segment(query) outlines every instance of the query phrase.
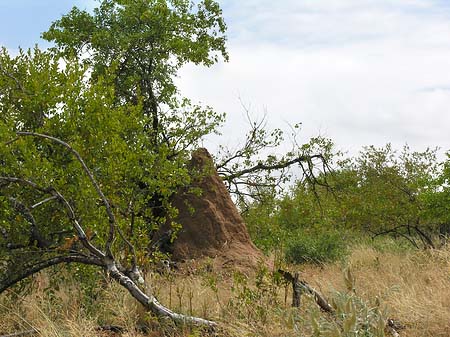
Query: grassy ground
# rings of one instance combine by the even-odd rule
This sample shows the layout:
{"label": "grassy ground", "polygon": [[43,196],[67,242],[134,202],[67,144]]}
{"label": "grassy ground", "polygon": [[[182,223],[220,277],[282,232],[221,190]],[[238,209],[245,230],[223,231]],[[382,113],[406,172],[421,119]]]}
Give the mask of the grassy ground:
{"label": "grassy ground", "polygon": [[[285,266],[292,271],[299,271],[302,278],[322,293],[339,308],[339,319],[319,311],[313,299],[306,295],[302,297],[301,309],[291,309],[291,289],[264,267],[251,275],[229,272],[213,273],[209,262],[199,264],[169,275],[149,274],[146,279],[162,302],[174,310],[216,320],[220,323],[219,336],[313,336],[315,331],[317,336],[362,336],[361,331],[390,317],[404,325],[399,336],[418,337],[450,336],[450,249],[420,251],[381,249],[366,245],[361,245],[353,248],[345,261],[319,266],[315,265]],[[69,336],[111,336],[115,334],[96,331],[99,325],[117,325],[129,330],[116,336],[200,336],[208,334],[194,328],[175,326],[169,322],[159,322],[145,313],[127,293],[115,284],[95,284],[89,289],[82,288],[77,282],[66,281],[57,289],[49,290],[49,277],[41,275],[33,281],[32,288],[23,296],[8,295],[0,298],[0,335],[34,328],[39,331],[38,336],[52,337]],[[381,331],[363,336],[383,336]],[[145,327],[147,332],[136,331],[135,327]],[[346,278],[344,270],[351,270]],[[348,327],[347,335],[342,332]]]}

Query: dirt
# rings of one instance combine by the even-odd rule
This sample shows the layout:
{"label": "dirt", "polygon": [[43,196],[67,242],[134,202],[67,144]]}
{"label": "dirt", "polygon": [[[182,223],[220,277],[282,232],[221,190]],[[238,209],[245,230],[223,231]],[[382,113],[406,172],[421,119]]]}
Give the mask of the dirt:
{"label": "dirt", "polygon": [[211,258],[215,269],[229,267],[240,269],[253,268],[265,260],[264,256],[251,241],[245,224],[226,187],[214,167],[213,159],[206,149],[200,148],[194,152],[188,166],[193,177],[191,186],[183,189],[173,198],[172,203],[179,211],[175,221],[183,226],[171,248],[173,261],[179,261],[200,260],[206,258]]}

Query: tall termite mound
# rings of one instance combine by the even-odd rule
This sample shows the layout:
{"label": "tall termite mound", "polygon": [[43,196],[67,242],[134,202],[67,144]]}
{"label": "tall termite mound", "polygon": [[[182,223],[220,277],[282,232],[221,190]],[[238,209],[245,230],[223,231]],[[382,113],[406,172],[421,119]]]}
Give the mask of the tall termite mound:
{"label": "tall termite mound", "polygon": [[171,246],[172,258],[176,261],[196,259],[207,257],[213,258],[220,266],[247,267],[255,266],[262,260],[263,255],[252,242],[243,219],[235,205],[225,185],[215,169],[213,160],[207,149],[201,148],[194,151],[188,167],[192,175],[192,182],[190,186],[181,190],[173,197],[172,205],[178,209],[178,216],[173,220],[183,226]]}

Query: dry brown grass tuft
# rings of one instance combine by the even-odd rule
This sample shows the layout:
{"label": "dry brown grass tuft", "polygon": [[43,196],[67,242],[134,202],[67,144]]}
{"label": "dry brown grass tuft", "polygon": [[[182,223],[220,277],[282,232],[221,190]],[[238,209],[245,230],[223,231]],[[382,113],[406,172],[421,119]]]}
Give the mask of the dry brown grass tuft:
{"label": "dry brown grass tuft", "polygon": [[365,272],[361,273],[361,285],[367,287],[367,296],[373,296],[377,292],[381,294],[391,309],[392,315],[396,317],[407,326],[406,335],[411,337],[440,336],[450,336],[450,280],[450,251],[445,249],[440,251],[429,251],[419,252],[406,256],[384,256],[381,262],[376,266],[376,271],[372,273]]}
{"label": "dry brown grass tuft", "polygon": [[[450,250],[382,252],[367,246],[360,246],[353,249],[346,262],[320,266],[314,265],[290,266],[302,272],[300,276],[330,299],[338,292],[346,293],[346,286],[343,276],[343,270],[348,267],[356,278],[356,294],[370,304],[377,297],[388,311],[388,316],[400,322],[405,326],[399,335],[413,337],[450,336]],[[220,321],[221,327],[220,336],[311,336],[311,315],[320,314],[325,321],[333,319],[319,313],[312,299],[304,296],[300,310],[290,308],[290,289],[272,277],[270,272],[264,271],[248,276],[242,273],[228,274],[214,274],[207,268],[199,268],[193,273],[176,273],[169,275],[150,274],[147,278],[149,284],[153,284],[153,291],[163,303],[177,311]],[[113,336],[95,330],[100,325],[120,325],[128,330],[120,336],[134,337],[149,336],[205,336],[204,332],[194,328],[174,326],[168,322],[159,322],[150,316],[119,286],[114,284],[106,285],[97,290],[97,299],[88,304],[83,302],[83,292],[77,284],[65,284],[61,289],[49,292],[47,288],[47,281],[43,275],[34,283],[33,291],[22,297],[0,296],[0,334],[37,328],[40,336],[52,337],[67,336]],[[135,329],[143,326],[147,327],[147,334]]]}
{"label": "dry brown grass tuft", "polygon": [[[389,316],[401,322],[406,328],[400,335],[411,337],[444,336],[450,336],[450,249],[398,253],[380,252],[371,247],[361,246],[354,248],[347,262],[356,279],[356,290],[361,297],[368,299],[379,297],[389,310]],[[304,275],[306,279],[329,295],[332,291],[345,289],[344,281],[340,274],[341,267],[337,264],[323,266],[323,268],[309,267],[304,268]]]}

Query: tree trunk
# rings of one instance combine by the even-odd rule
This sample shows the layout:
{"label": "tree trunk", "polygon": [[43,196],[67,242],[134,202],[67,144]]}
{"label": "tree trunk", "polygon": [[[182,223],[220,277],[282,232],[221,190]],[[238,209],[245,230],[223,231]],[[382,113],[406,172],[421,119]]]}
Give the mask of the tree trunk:
{"label": "tree trunk", "polygon": [[107,264],[107,271],[110,276],[111,277],[125,288],[126,288],[131,295],[132,296],[147,309],[159,317],[166,317],[171,319],[176,322],[187,324],[202,325],[212,327],[218,326],[216,322],[211,321],[204,319],[186,315],[176,313],[165,307],[152,295],[148,295],[141,290],[133,280],[118,270],[114,261]]}

